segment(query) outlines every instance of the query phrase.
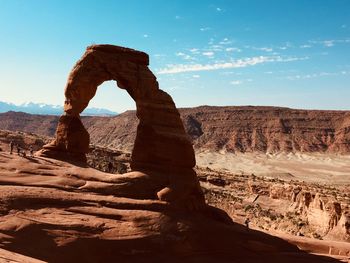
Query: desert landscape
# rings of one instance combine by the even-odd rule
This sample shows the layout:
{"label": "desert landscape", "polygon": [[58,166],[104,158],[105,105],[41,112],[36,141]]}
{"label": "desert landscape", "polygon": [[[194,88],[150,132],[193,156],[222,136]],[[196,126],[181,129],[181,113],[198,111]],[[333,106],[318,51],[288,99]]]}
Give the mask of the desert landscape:
{"label": "desert landscape", "polygon": [[[255,123],[251,113],[260,110],[268,111],[267,115],[282,115],[284,111],[299,112],[291,109],[246,107],[240,108],[230,107],[230,114],[225,117],[240,114],[240,118],[244,120],[234,125],[228,124],[215,131],[212,119],[222,118],[222,112],[227,112],[228,108],[215,107],[215,113],[210,112],[210,106],[191,109],[180,109],[181,116],[185,129],[195,148],[197,164],[195,170],[207,203],[212,206],[226,211],[228,216],[242,227],[242,231],[246,231],[245,220],[249,218],[249,232],[254,230],[278,237],[306,252],[329,257],[345,262],[349,260],[350,242],[350,170],[347,144],[339,143],[339,138],[345,138],[349,135],[343,125],[349,112],[322,112],[322,116],[329,114],[327,119],[310,127],[310,122],[300,120],[298,126],[292,125],[288,129],[294,131],[287,133],[280,129],[279,123],[284,122],[283,117],[266,128],[259,137],[260,141],[252,139],[256,131],[247,129]],[[24,172],[28,177],[20,175],[22,171],[15,171],[16,176],[1,182],[4,185],[15,185],[43,187],[52,187],[67,191],[75,186],[84,191],[106,195],[116,195],[116,186],[93,183],[89,188],[84,182],[74,183],[70,182],[73,178],[81,180],[96,180],[106,182],[113,182],[113,174],[122,174],[130,171],[131,152],[138,122],[135,112],[127,112],[114,117],[81,117],[91,136],[90,152],[86,154],[88,166],[109,174],[100,174],[89,171],[94,179],[85,178],[86,172],[75,172],[68,176],[69,180],[54,179],[53,172],[61,167],[68,175],[73,173],[66,171],[70,164],[59,162],[54,165],[55,169],[49,168],[50,163],[39,157],[32,159],[44,166],[39,173],[31,160],[8,154],[10,140],[20,145],[24,149],[29,149],[31,144],[37,151],[52,139],[54,126],[58,124],[58,117],[9,112],[0,115],[2,130],[0,134],[1,148],[4,154],[11,157],[14,167],[19,163],[30,170]],[[245,129],[240,141],[245,141],[244,148],[240,147],[233,149],[222,143],[224,137],[233,138],[237,131]],[[251,144],[260,145],[268,144],[271,133],[279,150],[268,152],[267,147],[256,148]],[[298,149],[284,149],[278,145],[296,145],[292,140],[309,142]],[[314,123],[319,117],[318,112],[300,111],[305,115],[313,114]],[[37,182],[35,176],[52,173],[52,176]],[[107,130],[114,132],[107,135],[104,128],[109,125],[113,126]],[[329,137],[321,136],[324,130],[328,130]],[[309,138],[323,138],[312,143]],[[288,123],[293,123],[293,119],[287,115]],[[199,260],[214,260],[206,256]],[[63,229],[61,233],[57,235],[64,239]],[[309,132],[300,132],[301,127]],[[332,149],[344,149],[338,152]],[[128,203],[120,206],[129,207]],[[119,207],[111,204],[106,206]],[[299,138],[303,134],[304,140]]]}
{"label": "desert landscape", "polygon": [[315,2],[296,0],[260,0],[228,1],[224,0],[178,1],[146,0],[81,1],[0,0],[0,161],[0,263],[133,263],[183,262],[192,263],[323,263],[350,262],[350,54],[350,2],[344,0]]}

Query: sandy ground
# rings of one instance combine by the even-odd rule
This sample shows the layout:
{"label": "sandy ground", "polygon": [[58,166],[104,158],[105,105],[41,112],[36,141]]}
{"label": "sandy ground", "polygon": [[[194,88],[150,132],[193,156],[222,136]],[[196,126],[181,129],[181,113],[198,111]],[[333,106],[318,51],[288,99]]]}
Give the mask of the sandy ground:
{"label": "sandy ground", "polygon": [[329,184],[350,184],[350,155],[311,154],[295,154],[291,153],[287,154],[282,153],[273,155],[269,154],[253,153],[237,154],[221,152],[196,152],[197,165],[217,170],[223,169],[238,174],[254,174],[258,176],[262,176],[279,178],[285,180],[295,180],[311,182],[315,182]]}

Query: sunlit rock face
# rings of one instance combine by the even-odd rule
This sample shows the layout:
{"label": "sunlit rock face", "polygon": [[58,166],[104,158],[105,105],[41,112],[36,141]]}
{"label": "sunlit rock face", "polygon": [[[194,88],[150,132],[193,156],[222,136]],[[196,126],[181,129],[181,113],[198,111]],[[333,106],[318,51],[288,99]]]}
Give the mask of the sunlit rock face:
{"label": "sunlit rock face", "polygon": [[109,45],[94,45],[87,48],[86,52],[73,68],[69,76],[65,90],[65,100],[64,107],[65,115],[60,118],[56,133],[56,138],[49,144],[44,146],[38,155],[60,159],[86,161],[85,155],[89,148],[89,135],[82,124],[79,115],[88,105],[90,100],[94,97],[98,86],[107,80],[115,80],[120,88],[125,89],[136,102],[137,110],[137,116],[139,120],[132,156],[131,168],[135,171],[142,171],[149,177],[161,177],[162,181],[157,179],[152,192],[147,195],[167,201],[171,201],[185,199],[189,206],[196,207],[205,203],[193,168],[195,164],[195,155],[191,144],[187,136],[178,111],[170,95],[160,89],[156,78],[148,68],[149,58],[146,53],[127,48]]}

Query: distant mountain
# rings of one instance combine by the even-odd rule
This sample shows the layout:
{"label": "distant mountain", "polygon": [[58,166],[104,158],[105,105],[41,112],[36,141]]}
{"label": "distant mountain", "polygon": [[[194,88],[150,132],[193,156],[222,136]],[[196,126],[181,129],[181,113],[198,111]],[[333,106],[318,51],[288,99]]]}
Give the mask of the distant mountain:
{"label": "distant mountain", "polygon": [[[0,113],[2,113],[10,111],[23,112],[32,114],[49,115],[61,115],[63,112],[63,108],[62,106],[39,103],[28,102],[20,105],[16,105],[12,103],[0,102]],[[111,111],[107,109],[99,108],[86,108],[82,114],[82,115],[89,116],[110,116],[117,115],[118,113]]]}
{"label": "distant mountain", "polygon": [[[232,106],[224,107],[200,106],[202,107],[179,109],[185,128],[196,150],[217,152],[222,150],[235,153],[244,152],[286,153],[293,152],[321,152],[350,154],[350,111],[308,110],[301,110],[277,107],[242,106],[236,107]],[[89,133],[92,143],[103,147],[107,146],[125,151],[131,151],[136,137],[136,129],[139,122],[135,111],[128,111],[113,117],[83,116],[82,121]],[[59,117],[53,116],[34,115],[15,112],[0,113],[0,129],[29,132],[47,136],[54,136]]]}

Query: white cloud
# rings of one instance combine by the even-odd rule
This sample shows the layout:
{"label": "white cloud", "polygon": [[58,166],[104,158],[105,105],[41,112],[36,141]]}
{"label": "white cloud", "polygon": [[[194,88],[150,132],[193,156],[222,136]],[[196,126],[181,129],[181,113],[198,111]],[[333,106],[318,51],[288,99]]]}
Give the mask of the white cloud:
{"label": "white cloud", "polygon": [[321,77],[328,76],[332,76],[345,75],[350,73],[350,72],[345,71],[341,71],[339,72],[324,72],[316,73],[301,75],[294,75],[285,77],[286,79],[291,80],[300,80],[316,78]]}
{"label": "white cloud", "polygon": [[217,45],[210,45],[209,50],[214,51],[222,51],[223,49],[224,48],[220,45],[215,44]]}
{"label": "white cloud", "polygon": [[274,50],[272,48],[268,47],[264,47],[260,49],[260,50],[268,52],[272,52]]}
{"label": "white cloud", "polygon": [[230,48],[226,48],[225,51],[230,52],[239,52],[243,51],[239,48],[233,47],[228,47]]}
{"label": "white cloud", "polygon": [[271,52],[274,50],[272,48],[266,47],[256,48],[258,47],[253,47],[253,49],[258,50],[264,51],[267,52]]}
{"label": "white cloud", "polygon": [[197,48],[193,48],[189,50],[192,54],[198,54],[199,53],[199,49]]}
{"label": "white cloud", "polygon": [[210,57],[214,56],[214,52],[209,51],[207,52],[203,52],[202,55]]}
{"label": "white cloud", "polygon": [[334,44],[345,44],[350,43],[350,39],[348,38],[346,39],[338,39],[322,40],[323,41],[316,40],[318,41],[312,40],[308,42],[315,44],[320,44],[324,46],[325,47],[332,47],[336,45]]}
{"label": "white cloud", "polygon": [[178,52],[174,55],[179,56],[185,56],[185,54],[181,52]]}
{"label": "white cloud", "polygon": [[216,11],[221,12],[222,10],[222,9],[218,7],[217,6]]}
{"label": "white cloud", "polygon": [[228,38],[224,38],[223,40],[218,43],[221,45],[227,45],[232,43],[233,42],[228,39]]}
{"label": "white cloud", "polygon": [[310,48],[313,46],[306,44],[302,45],[301,44],[300,48]]}
{"label": "white cloud", "polygon": [[204,32],[202,31],[208,31],[212,29],[209,27],[202,27],[204,28],[200,28],[200,31]]}
{"label": "white cloud", "polygon": [[193,57],[182,52],[178,52],[174,54],[177,55],[175,56],[181,57],[186,60],[194,60],[194,57]]}
{"label": "white cloud", "polygon": [[148,34],[144,34],[143,36],[144,38],[148,38],[150,36]]}
{"label": "white cloud", "polygon": [[195,58],[189,55],[185,55],[183,58],[186,60],[195,60]]}
{"label": "white cloud", "polygon": [[241,68],[269,62],[290,62],[294,61],[305,60],[309,57],[292,57],[270,56],[259,56],[255,57],[240,59],[233,61],[219,63],[207,64],[181,64],[169,65],[165,68],[160,69],[157,74],[173,74],[185,72],[208,71],[224,69]]}
{"label": "white cloud", "polygon": [[332,40],[328,40],[323,42],[324,46],[329,47],[335,46],[334,45],[334,41]]}
{"label": "white cloud", "polygon": [[243,75],[243,73],[239,72],[228,71],[220,73],[220,75],[238,75],[236,76],[240,75]]}
{"label": "white cloud", "polygon": [[346,24],[342,24],[344,25],[340,25],[342,26],[340,27],[344,29],[348,27],[347,26]]}
{"label": "white cloud", "polygon": [[230,84],[233,85],[238,85],[242,84],[242,81],[240,80],[233,80],[235,81],[231,81]]}
{"label": "white cloud", "polygon": [[193,78],[200,78],[200,75],[192,75]]}
{"label": "white cloud", "polygon": [[175,18],[177,20],[182,19],[182,17],[178,15],[176,15]]}
{"label": "white cloud", "polygon": [[275,60],[275,62],[290,62],[297,61],[308,60],[309,58],[308,56],[302,57],[285,57],[277,56]]}
{"label": "white cloud", "polygon": [[176,90],[180,90],[184,88],[180,86],[169,86],[171,87],[167,87],[166,89],[172,91]]}

